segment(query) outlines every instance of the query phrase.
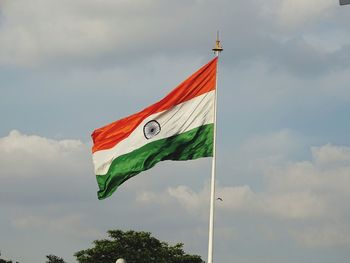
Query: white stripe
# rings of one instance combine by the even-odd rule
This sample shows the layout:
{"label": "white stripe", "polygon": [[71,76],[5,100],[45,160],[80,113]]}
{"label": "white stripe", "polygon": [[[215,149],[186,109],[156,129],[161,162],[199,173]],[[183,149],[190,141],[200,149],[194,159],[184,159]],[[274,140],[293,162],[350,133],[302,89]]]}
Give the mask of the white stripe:
{"label": "white stripe", "polygon": [[[119,156],[129,153],[151,142],[155,141],[183,133],[203,125],[213,123],[214,119],[213,110],[214,105],[215,91],[211,91],[209,92],[177,105],[168,110],[151,115],[144,119],[142,122],[129,136],[112,148],[95,152],[93,155],[93,161],[96,175],[102,175],[106,174],[113,160]],[[155,120],[161,125],[161,132],[149,140],[145,138],[143,130],[144,125],[151,120]]]}

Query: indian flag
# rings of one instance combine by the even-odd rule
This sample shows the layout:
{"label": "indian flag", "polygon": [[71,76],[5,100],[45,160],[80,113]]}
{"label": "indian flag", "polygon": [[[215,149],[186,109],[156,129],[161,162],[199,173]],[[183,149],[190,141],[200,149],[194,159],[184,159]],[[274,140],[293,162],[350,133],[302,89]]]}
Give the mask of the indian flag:
{"label": "indian flag", "polygon": [[177,87],[161,100],[139,112],[95,130],[92,134],[93,144],[92,150],[94,167],[99,189],[98,198],[103,199],[108,197],[125,181],[141,172],[151,168],[161,161],[166,160],[188,160],[213,156],[214,112],[217,62],[217,58],[214,58]]}

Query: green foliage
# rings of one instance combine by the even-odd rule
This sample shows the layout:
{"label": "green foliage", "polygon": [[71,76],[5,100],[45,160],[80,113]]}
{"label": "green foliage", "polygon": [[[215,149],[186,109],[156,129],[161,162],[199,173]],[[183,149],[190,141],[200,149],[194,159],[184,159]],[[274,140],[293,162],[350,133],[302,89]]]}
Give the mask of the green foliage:
{"label": "green foliage", "polygon": [[199,256],[186,254],[183,250],[183,244],[179,243],[173,246],[171,246],[164,242],[162,242],[151,236],[151,233],[147,232],[126,231],[116,230],[110,230],[108,233],[110,239],[95,240],[93,243],[94,247],[74,253],[79,263],[114,263],[118,258],[122,258],[126,259],[127,263],[150,263],[154,262],[161,263],[205,263]]}
{"label": "green foliage", "polygon": [[[12,261],[8,261],[0,258],[0,263],[12,263]],[[0,251],[0,255],[1,257],[1,253]]]}
{"label": "green foliage", "polygon": [[51,254],[46,256],[47,260],[46,263],[67,263],[63,260],[64,259],[57,256]]}

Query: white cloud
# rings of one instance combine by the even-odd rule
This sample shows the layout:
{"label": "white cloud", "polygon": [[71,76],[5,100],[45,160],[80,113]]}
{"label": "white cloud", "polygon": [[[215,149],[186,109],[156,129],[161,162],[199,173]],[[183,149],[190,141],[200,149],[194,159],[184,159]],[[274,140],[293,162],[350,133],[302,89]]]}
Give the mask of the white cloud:
{"label": "white cloud", "polygon": [[306,192],[288,192],[283,194],[278,192],[278,194],[272,193],[262,194],[262,197],[256,196],[258,201],[261,197],[263,202],[263,206],[259,208],[264,212],[273,216],[276,216],[280,218],[290,219],[305,220],[303,219],[322,218],[323,216],[327,216],[327,212],[326,206],[323,202],[322,198],[312,193]]}
{"label": "white cloud", "polygon": [[341,165],[345,166],[350,165],[350,147],[342,146],[336,146],[329,144],[319,147],[313,147],[312,150],[312,154],[314,159],[318,166],[319,165],[328,165],[326,166],[333,165]]}
{"label": "white cloud", "polygon": [[149,191],[143,191],[136,196],[136,201],[143,204],[155,204],[169,206],[167,205],[172,204],[176,205],[179,203],[191,214],[197,215],[202,214],[206,212],[207,206],[209,199],[208,197],[209,191],[208,185],[202,191],[198,192],[193,191],[190,187],[184,185],[180,185],[176,187],[170,187],[166,190],[162,192],[158,193]]}
{"label": "white cloud", "polygon": [[[207,211],[209,200],[209,196],[210,192],[207,184],[202,190],[196,192],[187,186],[181,185],[173,188],[168,188],[168,190],[162,193],[145,192],[140,194],[138,200],[139,202],[148,203],[152,203],[156,200],[162,200],[157,202],[163,205],[167,205],[175,200],[179,204],[185,208],[189,213],[203,216]],[[222,209],[226,211],[245,211],[252,210],[253,207],[258,207],[256,194],[251,190],[249,186],[239,186],[237,187],[217,187],[216,192],[218,197],[222,198],[224,201],[217,200],[217,205]]]}
{"label": "white cloud", "polygon": [[[139,56],[162,48],[160,43],[167,43],[168,48],[173,48],[175,42],[186,45],[186,41],[180,42],[171,32],[180,28],[185,28],[189,25],[184,21],[190,18],[189,10],[200,4],[195,2],[165,2],[156,0],[132,2],[123,0],[119,1],[104,0],[100,1],[84,0],[69,1],[41,0],[34,0],[29,2],[24,0],[0,1],[1,14],[0,35],[0,63],[12,65],[32,65],[52,59],[58,62],[62,59],[72,60],[76,59],[87,60],[116,54],[120,57],[131,57],[133,53]],[[172,15],[166,15],[164,10],[172,10]],[[182,19],[178,19],[176,15],[181,12]]]}
{"label": "white cloud", "polygon": [[[285,158],[280,158],[278,162],[267,162],[263,165],[258,155],[252,162],[256,161],[259,165],[260,175],[264,176],[265,184],[264,188],[256,191],[247,185],[239,186],[217,186],[216,193],[223,201],[216,201],[217,212],[228,218],[239,215],[258,218],[268,218],[282,222],[290,231],[290,235],[304,246],[324,246],[328,247],[350,245],[342,229],[350,226],[347,220],[347,212],[350,208],[347,201],[350,196],[350,147],[344,146],[327,145],[311,148],[312,156],[311,160],[292,162]],[[142,200],[145,204],[154,202],[155,198],[163,201],[157,203],[161,206],[174,205],[174,201],[181,205],[190,215],[194,215],[199,218],[205,218],[208,212],[209,200],[209,187],[207,183],[202,189],[195,191],[189,187],[182,185],[168,189],[164,192],[156,193],[149,192],[140,195],[144,197]],[[261,142],[255,144],[257,148],[269,147],[267,141],[273,146],[277,142],[262,137]],[[318,221],[320,231],[316,230],[312,227],[305,230],[298,223],[302,222],[307,225]],[[335,225],[330,227],[328,223],[330,220],[344,222],[342,226]],[[286,152],[284,146],[281,150],[278,146],[277,150],[265,150],[273,155],[278,151]],[[253,145],[248,144],[241,149],[254,149]]]}
{"label": "white cloud", "polygon": [[278,14],[280,19],[285,25],[292,26],[299,26],[309,21],[320,17],[324,15],[329,9],[331,7],[335,5],[334,1],[330,0],[307,0],[309,1],[301,0],[281,0],[279,5]]}
{"label": "white cloud", "polygon": [[0,164],[1,168],[0,177],[16,178],[17,177],[33,177],[48,176],[59,173],[64,171],[65,174],[70,173],[79,175],[82,171],[86,171],[86,164],[89,159],[88,154],[88,147],[79,140],[57,140],[49,139],[35,135],[25,135],[16,130],[12,130],[8,136],[0,138]]}
{"label": "white cloud", "polygon": [[[311,193],[303,192],[289,192],[285,193],[263,192],[259,193],[254,191],[248,186],[238,186],[236,187],[217,187],[216,194],[224,200],[222,201],[216,200],[218,209],[225,213],[238,212],[265,216],[269,216],[282,219],[289,219],[302,220],[312,218],[319,218],[325,216],[326,210],[325,206],[319,198]],[[176,188],[170,188],[167,193],[185,207],[188,212],[201,215],[205,215],[209,202],[209,191],[207,186],[199,192],[195,192],[191,189],[185,186],[180,186]]]}
{"label": "white cloud", "polygon": [[[303,161],[289,164],[271,169],[269,175],[271,184],[270,184],[272,191],[280,191],[282,192],[287,190],[298,191],[311,191],[321,196],[336,198],[340,199],[350,194],[348,185],[350,185],[350,170],[349,147],[343,146],[328,145],[330,144],[319,147],[315,147],[311,148],[313,157],[312,161]],[[334,208],[333,209],[339,206],[337,205],[331,207]],[[344,204],[342,201],[340,204]]]}
{"label": "white cloud", "polygon": [[[137,2],[105,0],[101,1],[81,0],[72,1],[38,0],[32,1],[15,0],[0,2],[1,13],[0,34],[0,65],[31,66],[53,65],[87,66],[92,64],[102,66],[118,63],[143,59],[150,56],[163,57],[166,49],[166,56],[179,55],[202,57],[201,53],[213,44],[212,36],[218,28],[222,29],[226,57],[235,64],[248,61],[266,60],[271,65],[286,69],[301,75],[324,72],[333,66],[343,67],[348,62],[339,58],[339,53],[330,53],[316,47],[329,46],[329,33],[324,36],[324,30],[312,35],[318,41],[306,41],[303,36],[311,34],[305,29],[305,21],[312,21],[326,13],[334,3],[330,0],[281,0],[269,1],[253,0],[241,2],[222,0],[215,2],[215,11],[212,0],[198,1],[166,1],[154,0]],[[331,45],[344,52],[343,47],[348,42],[332,37]],[[285,25],[304,29],[296,32],[286,29]],[[347,36],[347,28],[339,27],[343,35]],[[332,12],[332,18],[338,21]],[[198,30],[201,26],[207,30]],[[292,41],[299,38],[301,41]]]}
{"label": "white cloud", "polygon": [[323,219],[330,218],[340,218],[344,217],[344,209],[348,207],[347,203],[342,200],[349,197],[350,193],[348,185],[350,185],[350,165],[349,152],[350,148],[345,146],[337,146],[328,144],[323,146],[311,148],[312,156],[312,160],[308,161],[290,162],[273,167],[267,170],[266,175],[268,179],[267,194],[275,195],[272,210],[282,215],[300,218],[319,218]]}
{"label": "white cloud", "polygon": [[203,205],[204,207],[208,202],[208,187],[206,187],[200,192],[194,192],[193,190],[186,186],[179,186],[175,188],[169,188],[167,192],[169,196],[174,198],[189,211],[194,211],[199,209],[203,209]]}
{"label": "white cloud", "polygon": [[36,0],[30,2],[19,0],[15,1],[5,1],[0,3],[2,19],[0,30],[1,63],[10,64],[32,64],[33,62],[52,57],[58,58],[62,55],[69,56],[93,56],[102,49],[111,48],[111,43],[110,38],[115,36],[119,30],[116,28],[112,31],[112,26],[107,24],[104,20],[85,14],[79,10],[84,1],[78,1],[72,5],[70,1]]}

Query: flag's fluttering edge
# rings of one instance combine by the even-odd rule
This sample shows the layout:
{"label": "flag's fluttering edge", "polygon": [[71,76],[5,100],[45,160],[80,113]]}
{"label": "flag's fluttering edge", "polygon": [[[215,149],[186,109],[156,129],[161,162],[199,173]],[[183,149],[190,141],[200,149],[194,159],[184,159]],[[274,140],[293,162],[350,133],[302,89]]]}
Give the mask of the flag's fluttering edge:
{"label": "flag's fluttering edge", "polygon": [[93,161],[99,189],[98,198],[103,199],[109,196],[125,181],[141,172],[151,168],[157,163],[164,160],[189,160],[204,157],[209,157],[213,155],[214,111],[216,80],[217,58],[214,58],[177,87],[160,101],[135,114],[109,124],[94,131],[92,135],[93,143]]}

